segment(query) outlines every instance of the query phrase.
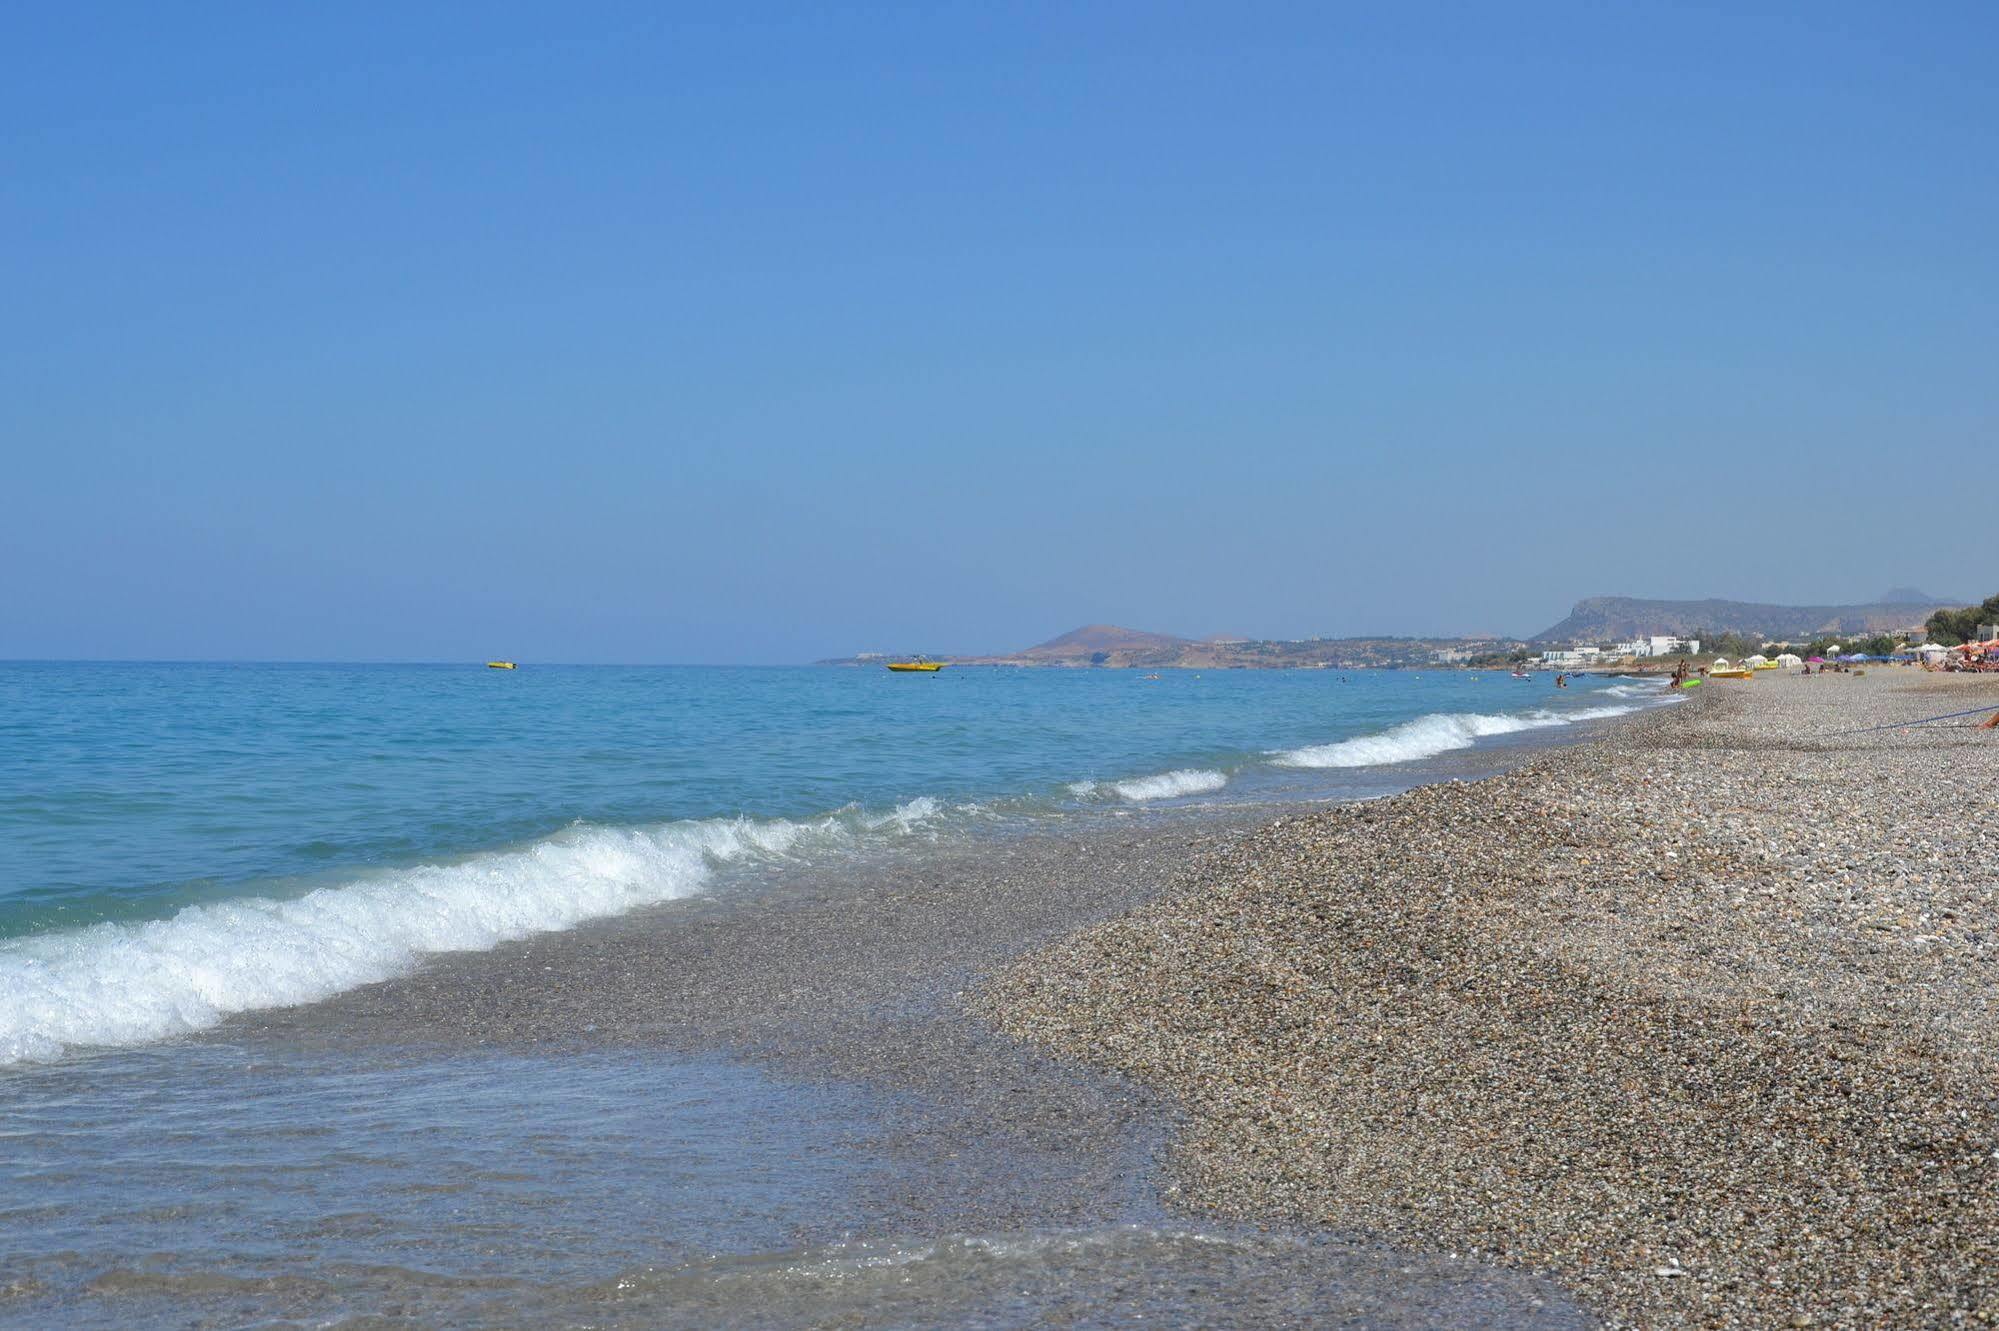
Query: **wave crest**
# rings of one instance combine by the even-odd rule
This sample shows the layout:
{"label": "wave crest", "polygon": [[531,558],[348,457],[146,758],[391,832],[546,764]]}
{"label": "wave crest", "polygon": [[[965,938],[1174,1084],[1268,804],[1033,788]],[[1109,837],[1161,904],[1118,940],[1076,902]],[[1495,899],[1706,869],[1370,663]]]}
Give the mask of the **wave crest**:
{"label": "wave crest", "polygon": [[169,918],[139,923],[105,923],[0,943],[0,1064],[51,1058],[76,1047],[139,1044],[205,1029],[236,1013],[302,1004],[406,973],[428,954],[476,950],[695,894],[719,865],[746,859],[781,859],[812,849],[839,848],[868,833],[911,834],[939,812],[936,802],[920,798],[881,816],[846,815],[804,821],[702,820],[634,830],[579,825],[523,848],[479,854],[461,861],[389,871],[288,899],[253,897],[187,907]]}
{"label": "wave crest", "polygon": [[1143,802],[1212,792],[1223,788],[1229,780],[1224,773],[1209,769],[1179,769],[1158,774],[1113,782],[1082,781],[1071,784],[1068,789],[1080,798],[1114,798],[1132,802]]}
{"label": "wave crest", "polygon": [[1377,734],[1280,752],[1271,757],[1275,765],[1298,768],[1336,768],[1377,766],[1412,761],[1474,746],[1479,738],[1570,724],[1576,721],[1607,718],[1638,710],[1633,705],[1591,707],[1561,713],[1543,709],[1517,714],[1432,713],[1392,727]]}

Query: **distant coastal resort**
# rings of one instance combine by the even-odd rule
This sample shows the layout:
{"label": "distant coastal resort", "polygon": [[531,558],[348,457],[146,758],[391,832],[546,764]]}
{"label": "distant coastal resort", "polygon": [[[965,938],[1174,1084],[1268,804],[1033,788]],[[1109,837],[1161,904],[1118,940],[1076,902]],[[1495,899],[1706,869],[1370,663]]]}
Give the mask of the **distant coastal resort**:
{"label": "distant coastal resort", "polygon": [[[1797,607],[1726,601],[1670,602],[1611,597],[1585,599],[1561,622],[1525,640],[1475,636],[1453,638],[1327,637],[1276,641],[1219,636],[1195,640],[1108,625],[1088,625],[1033,647],[1012,653],[918,655],[913,660],[974,666],[1179,669],[1358,669],[1451,666],[1469,669],[1630,670],[1648,673],[1703,653],[1739,659],[1753,654],[1913,659],[1923,652],[1965,640],[1939,617],[1958,613],[1953,603],[1899,588],[1878,602],[1858,605]],[[909,669],[888,652],[822,660],[823,665],[883,665]]]}

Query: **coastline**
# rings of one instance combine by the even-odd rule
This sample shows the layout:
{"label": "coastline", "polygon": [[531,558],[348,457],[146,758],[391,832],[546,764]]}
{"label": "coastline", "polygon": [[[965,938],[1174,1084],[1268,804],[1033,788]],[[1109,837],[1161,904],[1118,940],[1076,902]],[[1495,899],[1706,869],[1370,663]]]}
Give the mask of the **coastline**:
{"label": "coastline", "polygon": [[1999,1317],[1999,1188],[1993,1088],[1999,1067],[1992,922],[1999,739],[1961,726],[1835,734],[1999,701],[1993,681],[1878,671],[1865,676],[1769,677],[1732,691],[1721,685],[1498,776],[1270,822],[1191,875],[1173,894],[1003,968],[973,999],[974,1010],[1023,1042],[1119,1073],[1175,1098],[1188,1120],[1170,1155],[1174,1203],[1198,1213],[1317,1224],[1546,1273],[1616,1327],[1985,1325]]}
{"label": "coastline", "polygon": [[[1937,1061],[1982,1048],[1966,1013],[1991,1026],[1990,998],[1904,971],[1894,1020],[1930,1023],[1911,1054],[1859,1026],[1833,1064],[1821,1059],[1827,1024],[1847,1025],[1878,974],[1831,968],[1826,938],[1695,928],[1747,851],[1715,844],[1717,818],[1745,845],[1759,817],[1806,800],[1834,831],[1872,773],[1785,781],[1764,803],[1693,811],[1690,776],[1743,750],[1766,763],[1876,761],[1842,740],[1737,733],[1760,718],[1761,681],[1696,690],[1679,705],[1515,734],[1387,769],[1360,803],[1140,806],[1002,835],[912,843],[784,870],[751,892],[720,891],[426,963],[416,972],[308,1005],[241,1014],[183,1043],[16,1072],[15,1083],[115,1114],[120,1086],[156,1085],[168,1059],[186,1068],[175,1094],[230,1118],[229,1141],[290,1159],[290,1134],[327,1131],[312,1106],[352,1085],[381,1084],[413,1108],[372,1111],[330,1175],[353,1240],[332,1248],[309,1224],[277,1251],[201,1250],[201,1229],[167,1216],[119,1256],[52,1250],[27,1263],[0,1313],[115,1327],[207,1315],[366,1316],[392,1305],[435,1324],[769,1325],[1110,1324],[1469,1326],[1575,1331],[1590,1325],[1784,1325],[1793,1308],[1854,1325],[1935,1325],[1819,1279],[1840,1248],[1838,1170],[1875,1168],[1834,1134],[1796,1161],[1709,1147],[1712,1118],[1643,1117],[1683,1082],[1738,1091],[1731,1104],[1802,1131],[1821,1072],[1848,1078],[1845,1130],[1878,1119],[1921,1148],[1916,1169],[1957,1161],[1934,1116],[1899,1109],[1936,1100]],[[1794,1302],[1745,1312],[1697,1237],[1745,1197],[1770,1226],[1813,1223],[1815,1248],[1782,1269]],[[1989,1223],[1938,1187],[1933,1169],[1915,1176],[1940,1208],[1919,1245],[1893,1198],[1862,1217],[1882,1239],[1871,1266],[1932,1302],[1948,1282],[1985,1298],[1967,1246],[1954,1273],[1912,1265]],[[482,1108],[453,1109],[452,1134],[486,1157],[435,1164],[394,1144],[438,1130],[422,1105],[505,1084]],[[219,1111],[250,1068],[298,1102],[302,1118],[249,1123]],[[1671,849],[1674,894],[1603,883],[1606,867]],[[1952,743],[1974,758],[1989,736],[1888,735],[1921,768]],[[1768,1030],[1727,1029],[1720,1065],[1702,1017],[1724,1001],[1747,1007]],[[1636,1257],[1644,1280],[1704,1311],[1616,1299]],[[1366,936],[1370,968],[1339,968],[1330,942]],[[534,1207],[519,1210],[517,1150],[537,1159]],[[1873,675],[1823,681],[1861,709],[1871,695]],[[452,1198],[441,1240],[432,1214],[396,1196]],[[558,1244],[538,1227],[592,1199]],[[448,1235],[467,1220],[487,1236],[471,1258]],[[1594,1105],[1612,1071],[1633,1082],[1608,1109]],[[188,1176],[168,1161],[158,1191],[173,1196]],[[1616,1063],[1635,1029],[1650,1061]],[[1730,911],[1798,908],[1784,895]],[[1764,993],[1780,959],[1788,998]],[[1773,1049],[1786,1075],[1755,1079]],[[1816,1188],[1806,1213],[1780,1194]],[[503,1300],[465,1282],[505,1280]],[[1559,947],[1535,930],[1558,916]]]}
{"label": "coastline", "polygon": [[[304,1006],[244,1013],[180,1042],[11,1070],[7,1110],[28,1130],[25,1158],[65,1162],[79,1182],[0,1271],[0,1323],[126,1326],[217,1320],[369,1318],[391,1308],[424,1324],[666,1326],[1173,1324],[1277,1328],[1329,1322],[1401,1329],[1456,1325],[1579,1331],[1591,1320],[1548,1280],[1460,1255],[1415,1252],[1371,1237],[1190,1215],[1170,1205],[1161,1168],[1178,1114],[1164,1097],[1010,1040],[964,1010],[979,977],[1076,931],[1143,907],[1196,864],[1224,863],[1282,805],[1143,810],[1075,827],[859,856],[839,866],[802,864],[756,893],[690,898],[483,951],[438,956],[413,973]],[[103,1173],[91,1152],[125,1150],[129,1098],[165,1095],[178,1104],[186,1127],[173,1152]],[[1409,769],[1407,779],[1477,778],[1533,758],[1539,743],[1454,751]],[[230,1218],[276,1204],[274,1242]],[[77,1122],[104,1137],[79,1147]]]}

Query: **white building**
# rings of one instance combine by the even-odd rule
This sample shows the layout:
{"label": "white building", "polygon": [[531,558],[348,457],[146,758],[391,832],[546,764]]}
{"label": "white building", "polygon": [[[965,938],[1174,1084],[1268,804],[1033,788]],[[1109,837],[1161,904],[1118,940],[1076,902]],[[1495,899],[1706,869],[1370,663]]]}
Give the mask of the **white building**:
{"label": "white building", "polygon": [[1642,654],[1652,656],[1663,656],[1679,654],[1697,654],[1700,649],[1700,639],[1685,639],[1667,635],[1652,635],[1646,641],[1648,650]]}
{"label": "white building", "polygon": [[1598,647],[1592,646],[1577,647],[1544,651],[1539,658],[1542,665],[1555,667],[1576,666],[1591,664],[1601,659],[1604,654]]}

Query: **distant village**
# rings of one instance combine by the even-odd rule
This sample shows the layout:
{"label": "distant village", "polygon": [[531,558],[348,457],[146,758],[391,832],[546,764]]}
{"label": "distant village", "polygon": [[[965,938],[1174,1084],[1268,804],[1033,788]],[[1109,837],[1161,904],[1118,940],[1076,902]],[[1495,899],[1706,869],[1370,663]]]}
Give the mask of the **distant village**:
{"label": "distant village", "polygon": [[1999,616],[1999,597],[1960,610],[1910,589],[1897,589],[1878,602],[1844,606],[1793,607],[1724,601],[1672,602],[1610,597],[1582,599],[1565,620],[1532,637],[1315,637],[1285,640],[1220,635],[1194,639],[1106,624],[1086,625],[1035,646],[1001,654],[871,652],[824,660],[818,664],[870,667],[911,659],[961,666],[1212,670],[1263,669],[1532,668],[1558,670],[1639,669],[1705,653],[1733,658],[1794,652],[1802,657],[1919,655],[1938,652],[1967,638],[1990,639],[1997,630],[1985,621]]}
{"label": "distant village", "polygon": [[[1708,650],[1729,657],[1792,653],[1827,658],[1844,655],[1879,658],[1944,655],[1947,648],[1930,642],[1926,624],[1915,624],[1883,632],[1820,636],[1807,640],[1790,640],[1735,633],[1721,634],[1705,643]],[[1537,656],[1525,647],[1516,648],[1504,659],[1513,664],[1527,664],[1546,669],[1584,669],[1617,666],[1643,666],[1649,659],[1693,657],[1703,652],[1703,638],[1668,635],[1652,635],[1609,643],[1581,643],[1543,648]],[[1500,664],[1498,654],[1488,654],[1469,664]],[[1985,638],[1999,632],[1999,626],[1981,625],[1978,632]],[[1455,658],[1455,654],[1439,653],[1439,664]]]}
{"label": "distant village", "polygon": [[1638,661],[1646,658],[1690,656],[1701,652],[1701,639],[1666,635],[1655,635],[1602,646],[1582,645],[1553,648],[1540,653],[1538,664],[1548,668],[1578,667],[1624,660]]}

